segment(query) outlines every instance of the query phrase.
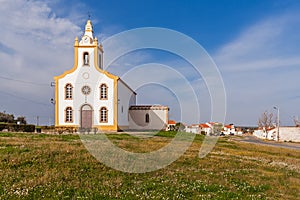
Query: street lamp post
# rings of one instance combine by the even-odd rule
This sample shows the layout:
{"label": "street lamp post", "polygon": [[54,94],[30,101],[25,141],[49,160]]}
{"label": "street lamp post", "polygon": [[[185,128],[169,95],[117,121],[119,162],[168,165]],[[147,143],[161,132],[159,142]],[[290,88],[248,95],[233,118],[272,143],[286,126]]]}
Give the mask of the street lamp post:
{"label": "street lamp post", "polygon": [[[55,99],[53,98],[50,99],[51,104],[53,104],[55,106],[56,103]],[[53,124],[55,124],[55,111],[54,111],[54,121]],[[51,117],[49,117],[49,126],[51,126],[50,122],[51,123],[50,121],[52,120],[50,119]],[[55,109],[54,109],[55,110]]]}
{"label": "street lamp post", "polygon": [[280,121],[279,116],[280,118],[279,113],[279,107],[274,106],[273,108],[277,110],[277,141],[279,141],[279,131]]}

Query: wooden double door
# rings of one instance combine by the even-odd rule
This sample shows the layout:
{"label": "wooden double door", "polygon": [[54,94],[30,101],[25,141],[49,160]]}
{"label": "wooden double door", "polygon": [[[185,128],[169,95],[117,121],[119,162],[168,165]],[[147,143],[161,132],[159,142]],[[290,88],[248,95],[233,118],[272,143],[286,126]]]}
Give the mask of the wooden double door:
{"label": "wooden double door", "polygon": [[93,124],[93,110],[91,106],[87,104],[86,104],[82,106],[81,111],[81,128],[86,129],[91,129]]}

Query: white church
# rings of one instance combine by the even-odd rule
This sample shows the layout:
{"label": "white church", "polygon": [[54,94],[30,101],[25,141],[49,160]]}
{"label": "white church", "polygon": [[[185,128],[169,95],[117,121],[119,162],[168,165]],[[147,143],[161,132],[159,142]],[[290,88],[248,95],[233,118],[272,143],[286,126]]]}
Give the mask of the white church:
{"label": "white church", "polygon": [[91,21],[88,20],[85,27],[85,31],[80,40],[76,36],[74,47],[74,64],[73,68],[54,78],[55,82],[55,128],[60,129],[84,130],[89,129],[100,131],[146,130],[162,130],[166,129],[168,120],[168,113],[169,109],[167,106],[153,105],[136,105],[136,93],[119,77],[109,73],[103,69],[104,50],[102,45],[98,43],[98,39],[93,34],[93,27]]}

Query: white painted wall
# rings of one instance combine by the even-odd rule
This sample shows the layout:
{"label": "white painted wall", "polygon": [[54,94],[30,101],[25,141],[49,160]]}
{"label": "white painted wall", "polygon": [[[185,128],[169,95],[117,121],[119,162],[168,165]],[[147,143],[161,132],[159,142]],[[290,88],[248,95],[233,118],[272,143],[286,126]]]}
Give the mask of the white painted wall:
{"label": "white painted wall", "polygon": [[206,136],[207,135],[211,134],[212,130],[212,128],[200,128],[200,134],[202,131],[205,132]]}
{"label": "white painted wall", "polygon": [[300,127],[280,127],[279,132],[279,140],[282,141],[287,141],[300,142]]}
{"label": "white painted wall", "polygon": [[[75,71],[58,80],[56,87],[58,88],[58,96],[56,97],[58,108],[58,126],[80,126],[81,122],[81,107],[86,104],[90,105],[93,110],[93,126],[104,125],[108,126],[110,125],[114,125],[114,117],[118,117],[118,121],[118,126],[130,126],[131,129],[141,129],[150,130],[165,129],[168,121],[168,109],[129,110],[129,107],[136,104],[136,98],[134,92],[124,83],[118,80],[118,84],[114,82],[114,78],[116,78],[101,72],[96,69],[98,67],[102,69],[104,67],[95,64],[95,58],[99,58],[99,55],[95,55],[94,49],[97,42],[93,35],[91,20],[88,20],[85,28],[85,32],[79,42],[78,52],[78,65]],[[108,87],[108,100],[100,100],[100,84],[105,83]],[[100,107],[105,106],[108,110],[108,123],[100,123]],[[65,123],[65,109],[70,106],[73,110],[73,123]],[[73,96],[72,100],[65,100],[65,87],[69,82],[73,87]],[[84,95],[81,90],[86,85],[92,89],[89,95]],[[87,52],[89,56],[89,61],[88,65],[84,65],[84,53]],[[101,56],[101,63],[103,63],[104,56],[100,50],[102,48],[101,44],[98,50]],[[150,118],[150,122],[145,124],[145,114],[148,113]],[[114,83],[117,84],[117,91],[114,91],[115,87]],[[78,44],[77,38],[74,44]],[[113,115],[118,112],[118,116]],[[118,105],[114,105],[116,101]],[[114,110],[116,106],[118,110]],[[118,96],[114,93],[117,92]]]}
{"label": "white painted wall", "polygon": [[[129,129],[136,130],[165,130],[167,125],[168,120],[167,118],[168,114],[168,110],[129,110]],[[145,117],[148,112],[149,116],[149,123],[146,123],[145,118]]]}
{"label": "white painted wall", "polygon": [[185,128],[185,132],[197,134],[201,133],[200,132],[200,130],[199,125],[194,125],[196,126],[186,126]]}
{"label": "white painted wall", "polygon": [[[87,104],[91,105],[93,109],[93,125],[113,125],[114,107],[114,80],[108,77],[104,74],[99,72],[95,67],[94,63],[94,59],[93,48],[78,48],[78,68],[71,74],[66,75],[66,76],[58,81],[58,99],[59,113],[59,125],[76,125],[80,126],[80,110],[82,105]],[[103,106],[107,107],[108,111],[108,123],[100,123],[100,116],[99,109]],[[70,82],[73,86],[73,100],[65,100],[65,85]],[[73,123],[65,123],[65,108],[69,106],[73,107]],[[108,100],[100,100],[100,88],[99,88],[102,83],[105,83],[108,87]],[[89,52],[90,58],[89,66],[83,66],[83,52]],[[84,85],[88,85],[92,89],[90,94],[86,96],[82,94],[81,89]]]}
{"label": "white painted wall", "polygon": [[127,126],[127,130],[128,129],[129,123],[129,118],[128,120],[129,112],[129,107],[136,104],[136,97],[135,93],[124,84],[121,80],[118,80],[118,126]]}
{"label": "white painted wall", "polygon": [[[300,142],[300,127],[280,127],[279,130],[279,141],[285,141]],[[262,130],[255,130],[253,134],[255,136],[262,139],[274,140],[277,141],[277,128],[275,128],[271,130],[267,132],[266,132]]]}

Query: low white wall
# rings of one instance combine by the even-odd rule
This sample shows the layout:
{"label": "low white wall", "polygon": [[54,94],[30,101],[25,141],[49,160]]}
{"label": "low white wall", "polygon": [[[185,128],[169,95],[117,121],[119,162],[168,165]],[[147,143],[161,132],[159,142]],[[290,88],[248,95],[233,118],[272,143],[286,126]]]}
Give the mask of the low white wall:
{"label": "low white wall", "polygon": [[[285,141],[300,142],[300,127],[280,127],[279,130],[279,141]],[[262,139],[274,140],[277,141],[277,128],[271,130],[267,133],[262,130],[255,130],[253,134],[255,136]]]}
{"label": "low white wall", "polygon": [[287,141],[300,142],[300,127],[280,127],[279,130],[279,140],[282,141]]}
{"label": "low white wall", "polygon": [[197,134],[199,133],[199,127],[190,127],[186,126],[185,131],[185,132]]}
{"label": "low white wall", "polygon": [[266,132],[262,130],[255,130],[253,133],[253,135],[259,138],[264,139],[273,140],[277,140],[277,132],[276,134],[277,129],[273,129],[271,130],[267,132]]}
{"label": "low white wall", "polygon": [[261,130],[255,130],[253,133],[253,135],[259,138],[264,139],[266,138],[266,134]]}

